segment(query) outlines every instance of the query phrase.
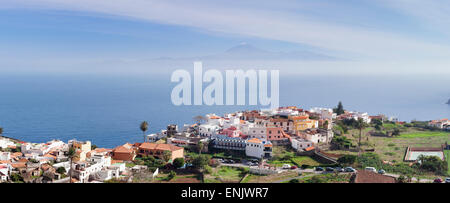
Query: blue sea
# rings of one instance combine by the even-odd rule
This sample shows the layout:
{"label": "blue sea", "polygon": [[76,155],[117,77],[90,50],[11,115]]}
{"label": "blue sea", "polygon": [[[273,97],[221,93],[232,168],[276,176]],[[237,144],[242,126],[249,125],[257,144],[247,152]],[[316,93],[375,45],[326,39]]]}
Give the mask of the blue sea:
{"label": "blue sea", "polygon": [[[193,116],[211,113],[222,114],[228,112],[261,108],[257,106],[175,106],[171,103],[170,96],[172,89],[176,84],[170,82],[170,76],[159,75],[123,76],[100,75],[40,74],[2,74],[0,78],[0,124],[4,129],[4,136],[32,142],[45,142],[52,139],[59,139],[65,141],[75,138],[79,140],[90,140],[99,147],[114,147],[127,142],[138,142],[143,140],[142,133],[139,128],[140,122],[148,121],[150,125],[150,132],[158,132],[169,124],[193,123]],[[450,98],[450,81],[447,77],[433,76],[344,76],[280,76],[280,102],[282,106],[294,105],[307,109],[314,107],[335,107],[340,100],[346,109],[398,117],[401,120],[429,120],[450,117],[450,105],[443,104]]]}

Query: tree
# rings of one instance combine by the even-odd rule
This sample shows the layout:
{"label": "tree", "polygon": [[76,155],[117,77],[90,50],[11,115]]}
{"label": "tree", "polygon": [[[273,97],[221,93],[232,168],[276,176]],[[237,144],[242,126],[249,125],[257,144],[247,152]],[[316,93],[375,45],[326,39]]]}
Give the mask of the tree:
{"label": "tree", "polygon": [[439,157],[435,156],[426,156],[420,155],[418,158],[420,166],[419,165],[420,169],[436,173],[440,175],[445,175],[447,171],[448,167],[448,165],[446,161],[442,161]]}
{"label": "tree", "polygon": [[177,175],[175,171],[170,171],[168,176],[167,179],[170,180],[171,180],[177,176],[175,175]]}
{"label": "tree", "polygon": [[175,159],[174,159],[173,163],[174,167],[179,168],[183,167],[185,163],[185,162],[183,158],[177,158]]}
{"label": "tree", "polygon": [[338,163],[342,165],[347,164],[351,165],[355,163],[357,159],[357,157],[353,155],[344,155],[340,157],[337,161]]}
{"label": "tree", "polygon": [[146,137],[146,131],[148,130],[149,124],[145,121],[143,121],[140,126],[141,131],[143,132],[144,141],[145,143]]}
{"label": "tree", "polygon": [[10,176],[11,180],[16,183],[23,182],[23,178],[20,174],[16,173],[12,173]]}
{"label": "tree", "polygon": [[[329,125],[329,121],[327,120],[325,120],[323,124],[323,129],[328,130],[329,128],[328,129]],[[329,141],[329,134],[327,131],[326,138],[326,142],[328,145]]]}
{"label": "tree", "polygon": [[58,167],[56,171],[57,173],[61,174],[65,174],[66,173],[66,169],[63,167]]}
{"label": "tree", "polygon": [[4,134],[3,133],[3,129],[4,128],[0,127],[0,135]]}
{"label": "tree", "polygon": [[172,157],[172,152],[167,150],[163,152],[162,158],[166,163],[170,161]]}
{"label": "tree", "polygon": [[345,113],[345,111],[342,103],[341,100],[338,104],[338,106],[334,109],[334,113],[338,114],[336,115],[341,115]]}
{"label": "tree", "polygon": [[195,157],[192,162],[193,167],[194,167],[198,169],[203,169],[210,161],[210,160],[209,156],[205,155],[199,155]]}
{"label": "tree", "polygon": [[96,150],[94,149],[99,148],[94,144],[92,145],[91,146],[91,150]]}
{"label": "tree", "polygon": [[204,147],[204,143],[200,141],[199,141],[197,145],[197,148],[200,155]]}
{"label": "tree", "polygon": [[328,130],[329,122],[328,120],[325,120],[323,124],[322,128]]}
{"label": "tree", "polygon": [[359,154],[361,151],[361,145],[362,133],[363,129],[364,129],[368,126],[366,122],[361,118],[360,118],[354,123],[355,127],[355,128],[359,129],[359,133],[358,148]]}
{"label": "tree", "polygon": [[67,155],[70,161],[70,166],[69,173],[70,183],[72,183],[72,176],[73,166],[72,168],[73,163],[73,159],[74,159],[78,157],[78,154],[76,153],[76,149],[72,147],[70,147],[68,152]]}
{"label": "tree", "polygon": [[400,134],[400,129],[396,128],[395,128],[392,134],[394,136],[399,136]]}
{"label": "tree", "polygon": [[207,174],[211,174],[212,173],[212,169],[209,165],[205,165],[207,166],[204,166],[204,173]]}
{"label": "tree", "polygon": [[407,178],[403,175],[401,175],[397,178],[397,182],[400,183],[406,183],[407,182]]}

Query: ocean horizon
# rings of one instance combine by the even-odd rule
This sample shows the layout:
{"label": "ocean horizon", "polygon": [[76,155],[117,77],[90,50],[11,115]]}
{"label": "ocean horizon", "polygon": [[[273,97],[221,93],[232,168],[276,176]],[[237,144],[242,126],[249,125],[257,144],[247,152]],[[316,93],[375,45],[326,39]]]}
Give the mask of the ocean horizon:
{"label": "ocean horizon", "polygon": [[[145,119],[150,125],[148,133],[157,133],[169,124],[183,125],[193,123],[193,116],[215,113],[221,115],[237,111],[258,109],[262,106],[206,106],[174,106],[169,98],[172,90],[176,83],[170,83],[170,75],[113,76],[109,75],[86,75],[54,74],[50,75],[40,74],[14,75],[0,75],[0,126],[4,128],[4,136],[30,142],[44,142],[54,139],[65,141],[72,139],[88,140],[100,147],[111,148],[129,142],[140,142],[144,139],[138,125]],[[288,76],[280,75],[280,106],[295,106],[305,109],[316,107],[334,108],[341,100],[347,110],[367,112],[373,115],[381,114],[396,117],[403,121],[440,119],[450,117],[450,105],[445,104],[450,97],[448,89],[449,81],[443,76]]]}

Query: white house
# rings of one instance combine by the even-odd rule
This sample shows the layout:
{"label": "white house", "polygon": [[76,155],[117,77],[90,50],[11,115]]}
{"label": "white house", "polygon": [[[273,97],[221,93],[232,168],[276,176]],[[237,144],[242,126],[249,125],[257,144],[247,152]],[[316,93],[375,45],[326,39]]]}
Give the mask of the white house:
{"label": "white house", "polygon": [[0,138],[0,148],[6,149],[7,148],[10,146],[16,146],[15,143],[10,140],[6,138]]}
{"label": "white house", "polygon": [[216,135],[216,134],[220,128],[220,126],[215,124],[205,123],[207,124],[201,124],[199,127],[199,132],[200,136],[205,137],[210,137]]}
{"label": "white house", "polygon": [[98,172],[111,165],[111,157],[107,156],[95,155],[90,157],[87,161],[81,161],[74,163],[74,167],[73,174],[80,182],[81,183],[86,183],[88,182],[90,177]]}
{"label": "white house", "polygon": [[11,170],[11,166],[8,164],[0,164],[0,183],[3,183],[8,181],[9,179],[10,172]]}
{"label": "white house", "polygon": [[329,120],[337,119],[336,118],[337,114],[332,111],[334,110],[329,108],[325,108],[313,107],[315,108],[311,108],[310,111],[312,113],[316,113],[320,115],[320,119]]}
{"label": "white house", "polygon": [[311,129],[310,129],[300,133],[299,135],[300,137],[309,141],[310,141],[315,144],[320,143],[324,143],[329,142],[333,139],[332,138],[334,135],[332,131],[332,130]]}
{"label": "white house", "polygon": [[444,129],[448,128],[448,127],[450,124],[450,120],[446,119],[442,119],[440,120],[434,120],[428,123],[429,126],[431,127],[435,127],[440,129]]}
{"label": "white house", "polygon": [[270,141],[261,140],[256,138],[251,138],[253,139],[248,140],[246,144],[245,153],[246,151],[246,156],[258,158],[270,158],[272,155],[272,145]]}
{"label": "white house", "polygon": [[11,153],[9,152],[0,152],[0,161],[6,161],[11,159]]}
{"label": "white house", "polygon": [[300,152],[303,151],[308,148],[314,146],[313,142],[307,140],[299,137],[293,137],[291,140],[291,145],[295,150]]}
{"label": "white house", "polygon": [[62,150],[66,148],[67,148],[67,144],[61,141],[57,140],[54,140],[50,141],[45,144],[39,143],[40,144],[32,143],[25,143],[21,145],[21,152],[25,154],[36,154],[40,156],[41,156],[48,153],[49,152],[55,150]]}

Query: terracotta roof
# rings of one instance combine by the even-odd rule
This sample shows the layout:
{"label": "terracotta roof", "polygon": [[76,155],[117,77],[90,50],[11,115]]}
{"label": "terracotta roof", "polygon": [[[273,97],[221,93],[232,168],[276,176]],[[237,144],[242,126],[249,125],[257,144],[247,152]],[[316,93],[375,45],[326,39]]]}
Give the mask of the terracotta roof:
{"label": "terracotta roof", "polygon": [[181,147],[178,147],[173,145],[167,144],[166,144],[146,143],[148,142],[144,143],[142,143],[139,147],[139,148],[153,150],[173,151],[179,150],[184,148]]}
{"label": "terracotta roof", "polygon": [[94,151],[98,153],[109,152],[113,151],[111,150],[113,149],[101,148],[97,148],[92,151]]}
{"label": "terracotta roof", "polygon": [[135,151],[133,150],[131,145],[127,143],[127,144],[120,146],[119,146],[112,150],[115,153],[132,153]]}
{"label": "terracotta roof", "polygon": [[26,163],[24,162],[19,162],[17,163],[13,163],[12,162],[11,167],[16,168],[25,168],[26,167]]}
{"label": "terracotta roof", "polygon": [[396,183],[396,179],[392,177],[372,172],[361,170],[359,170],[356,175],[356,177],[354,181],[356,183]]}
{"label": "terracotta roof", "polygon": [[20,159],[18,162],[20,162],[25,163],[29,161],[25,158]]}
{"label": "terracotta roof", "polygon": [[262,143],[262,141],[261,140],[256,138],[253,138],[247,141],[250,143]]}

